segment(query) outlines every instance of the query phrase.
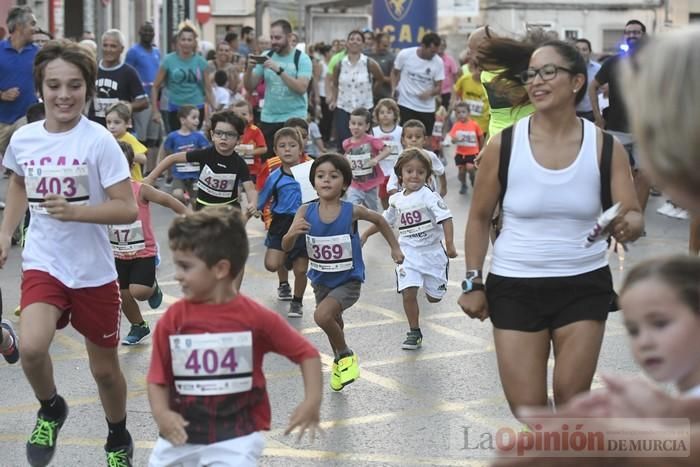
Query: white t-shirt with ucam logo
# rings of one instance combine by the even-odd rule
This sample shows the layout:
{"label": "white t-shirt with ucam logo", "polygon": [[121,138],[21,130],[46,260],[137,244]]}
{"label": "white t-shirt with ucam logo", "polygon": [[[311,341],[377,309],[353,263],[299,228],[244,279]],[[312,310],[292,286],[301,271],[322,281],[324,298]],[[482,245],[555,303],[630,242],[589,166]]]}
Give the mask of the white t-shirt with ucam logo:
{"label": "white t-shirt with ucam logo", "polygon": [[418,112],[429,113],[435,113],[435,102],[434,95],[423,100],[418,96],[433,88],[436,82],[444,80],[445,76],[443,59],[436,54],[428,61],[418,56],[418,46],[400,50],[395,60],[393,68],[400,71],[400,78],[397,90],[399,105]]}
{"label": "white t-shirt with ucam logo", "polygon": [[82,117],[76,126],[67,132],[51,133],[46,130],[42,121],[29,124],[18,129],[12,137],[3,160],[3,165],[24,178],[25,186],[32,216],[23,253],[23,270],[38,270],[46,272],[70,288],[79,288],[100,286],[116,279],[117,275],[108,235],[108,226],[98,224],[62,221],[49,216],[39,205],[45,194],[61,194],[71,203],[78,205],[97,205],[109,200],[105,189],[129,178],[130,174],[126,159],[115,139],[103,126]]}

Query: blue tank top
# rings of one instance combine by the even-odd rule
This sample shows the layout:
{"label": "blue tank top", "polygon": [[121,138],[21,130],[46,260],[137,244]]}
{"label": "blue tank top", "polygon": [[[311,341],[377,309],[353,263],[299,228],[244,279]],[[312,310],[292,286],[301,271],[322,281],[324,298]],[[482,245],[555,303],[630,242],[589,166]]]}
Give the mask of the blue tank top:
{"label": "blue tank top", "polygon": [[310,225],[310,230],[306,237],[307,252],[309,257],[309,270],[307,275],[313,284],[319,284],[331,288],[335,288],[354,280],[364,282],[365,270],[362,254],[360,237],[353,221],[353,203],[341,201],[340,215],[331,223],[326,223],[321,220],[319,213],[319,201],[309,203],[306,211],[305,219]]}

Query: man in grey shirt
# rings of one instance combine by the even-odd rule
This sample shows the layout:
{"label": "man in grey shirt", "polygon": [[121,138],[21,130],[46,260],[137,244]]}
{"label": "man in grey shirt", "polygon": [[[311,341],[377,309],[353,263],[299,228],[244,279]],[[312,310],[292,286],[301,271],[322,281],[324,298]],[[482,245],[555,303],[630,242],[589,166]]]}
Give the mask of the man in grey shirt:
{"label": "man in grey shirt", "polygon": [[381,99],[391,97],[391,72],[393,68],[395,58],[395,54],[390,49],[390,40],[388,35],[380,32],[375,35],[374,38],[375,45],[374,52],[365,54],[376,61],[380,66],[384,75],[385,80],[375,93],[375,105]]}

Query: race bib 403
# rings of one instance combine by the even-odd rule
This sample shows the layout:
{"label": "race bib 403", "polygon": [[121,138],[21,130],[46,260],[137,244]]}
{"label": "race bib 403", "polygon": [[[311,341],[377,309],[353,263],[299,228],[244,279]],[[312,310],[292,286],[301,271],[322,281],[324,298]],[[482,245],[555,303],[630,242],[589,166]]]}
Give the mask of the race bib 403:
{"label": "race bib 403", "polygon": [[84,165],[76,165],[74,166],[44,167],[30,167],[26,169],[25,178],[25,186],[29,207],[34,213],[47,213],[41,205],[48,194],[63,196],[69,204],[88,205],[89,197],[89,182],[88,167]]}

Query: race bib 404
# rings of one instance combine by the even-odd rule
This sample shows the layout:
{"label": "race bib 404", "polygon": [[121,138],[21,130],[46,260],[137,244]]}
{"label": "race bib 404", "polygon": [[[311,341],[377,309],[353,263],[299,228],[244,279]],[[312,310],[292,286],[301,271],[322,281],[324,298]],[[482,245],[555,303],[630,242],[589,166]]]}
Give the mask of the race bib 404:
{"label": "race bib 404", "polygon": [[74,166],[46,167],[27,167],[25,175],[25,185],[29,207],[33,213],[46,213],[46,209],[41,206],[46,196],[51,194],[63,196],[70,204],[87,205],[89,200],[89,182],[88,167],[84,165],[76,165]]}
{"label": "race bib 404", "polygon": [[306,236],[307,250],[310,268],[322,272],[336,272],[349,270],[353,268],[351,236],[347,234],[341,235],[324,237]]}
{"label": "race bib 404", "polygon": [[178,393],[183,395],[208,396],[240,393],[251,390],[253,377],[252,336],[252,331],[239,332],[171,335],[169,338],[175,387]]}

